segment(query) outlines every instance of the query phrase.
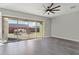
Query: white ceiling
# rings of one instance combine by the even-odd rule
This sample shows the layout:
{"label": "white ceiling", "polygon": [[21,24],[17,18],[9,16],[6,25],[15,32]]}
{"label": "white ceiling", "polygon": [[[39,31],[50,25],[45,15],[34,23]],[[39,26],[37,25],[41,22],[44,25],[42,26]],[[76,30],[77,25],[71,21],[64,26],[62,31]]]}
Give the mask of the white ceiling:
{"label": "white ceiling", "polygon": [[[36,15],[47,17],[52,17],[64,14],[74,12],[79,10],[79,4],[77,3],[55,3],[54,6],[61,5],[61,7],[59,9],[62,11],[58,11],[54,14],[50,13],[50,15],[47,14],[47,13],[43,15],[45,9],[44,9],[43,5],[48,6],[51,4],[49,3],[0,3],[0,8],[4,8],[17,11],[23,12]],[[74,8],[69,8],[73,6],[77,6]]]}

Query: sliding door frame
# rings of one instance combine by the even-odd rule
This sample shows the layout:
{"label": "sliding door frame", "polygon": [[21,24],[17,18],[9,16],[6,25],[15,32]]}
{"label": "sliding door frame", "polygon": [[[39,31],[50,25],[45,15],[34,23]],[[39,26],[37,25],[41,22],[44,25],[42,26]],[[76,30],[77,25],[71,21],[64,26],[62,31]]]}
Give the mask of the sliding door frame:
{"label": "sliding door frame", "polygon": [[[43,23],[42,28],[43,26],[42,31],[42,37],[39,37],[43,39],[44,37],[45,28],[44,30],[45,23],[44,25],[45,21],[43,20],[36,20],[26,19],[14,17],[6,16],[2,16],[3,19],[6,18],[13,18],[17,20],[17,25],[19,20],[20,22],[20,20],[23,21],[27,21],[38,22],[42,22]],[[36,40],[38,38],[36,34],[35,33],[36,37],[35,36]],[[2,26],[2,27],[4,31],[4,26]],[[3,21],[3,23],[4,23],[4,19]],[[3,31],[2,31],[3,33],[5,32]],[[37,22],[36,25],[37,27]],[[29,39],[29,34],[28,37]],[[35,30],[36,32],[36,29]],[[18,36],[17,37],[18,39]],[[3,25],[4,25],[4,24],[3,24]]]}

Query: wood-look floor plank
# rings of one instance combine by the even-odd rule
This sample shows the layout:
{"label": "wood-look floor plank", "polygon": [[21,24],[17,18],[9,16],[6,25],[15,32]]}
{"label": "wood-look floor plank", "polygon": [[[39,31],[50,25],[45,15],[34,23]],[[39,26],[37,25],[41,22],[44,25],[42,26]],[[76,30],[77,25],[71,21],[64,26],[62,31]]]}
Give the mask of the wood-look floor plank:
{"label": "wood-look floor plank", "polygon": [[79,55],[79,43],[77,42],[76,42],[65,40],[54,38],[45,38],[43,39],[39,39],[35,40],[37,39],[33,40],[35,39],[31,40],[19,41],[20,42],[7,43],[1,46],[0,47],[0,55]]}

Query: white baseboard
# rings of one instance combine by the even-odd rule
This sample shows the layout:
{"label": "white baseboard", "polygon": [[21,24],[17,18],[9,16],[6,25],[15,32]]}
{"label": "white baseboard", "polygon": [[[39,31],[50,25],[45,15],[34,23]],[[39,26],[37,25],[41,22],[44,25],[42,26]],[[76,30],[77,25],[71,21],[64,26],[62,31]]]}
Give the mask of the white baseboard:
{"label": "white baseboard", "polygon": [[74,42],[79,42],[79,39],[74,39],[62,37],[56,36],[51,36],[54,37],[59,38],[67,40],[76,41]]}

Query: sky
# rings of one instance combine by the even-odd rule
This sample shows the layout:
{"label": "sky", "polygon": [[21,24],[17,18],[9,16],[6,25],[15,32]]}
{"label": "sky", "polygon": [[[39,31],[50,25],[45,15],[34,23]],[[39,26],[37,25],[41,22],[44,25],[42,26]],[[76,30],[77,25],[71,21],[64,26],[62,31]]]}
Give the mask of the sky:
{"label": "sky", "polygon": [[[36,26],[36,22],[34,22],[28,21],[30,22],[25,21],[21,21],[21,20],[17,22],[17,20],[13,20],[15,19],[11,20],[8,20],[8,23],[11,24],[18,24],[16,23],[20,24],[29,25],[31,27],[35,27]],[[37,25],[39,26],[41,24],[38,23]]]}

